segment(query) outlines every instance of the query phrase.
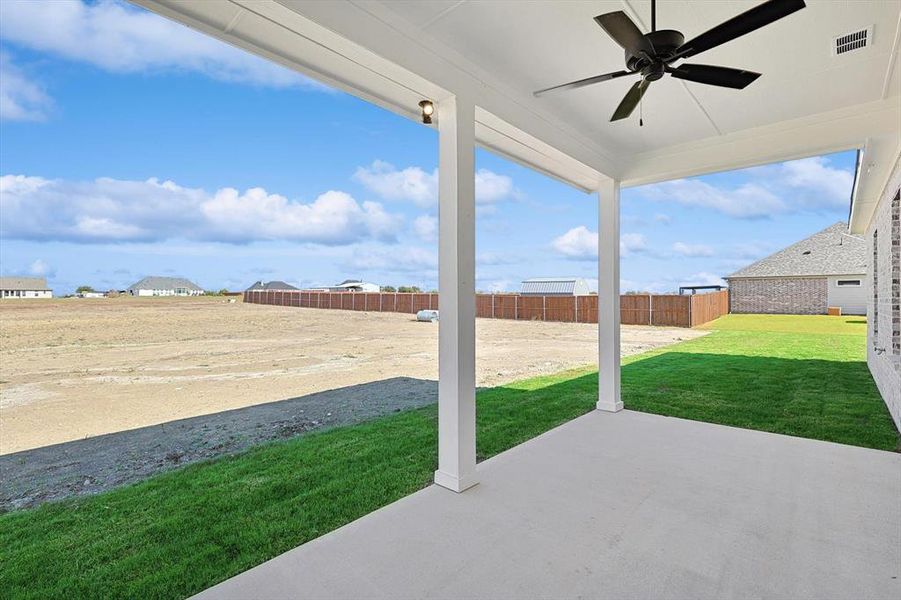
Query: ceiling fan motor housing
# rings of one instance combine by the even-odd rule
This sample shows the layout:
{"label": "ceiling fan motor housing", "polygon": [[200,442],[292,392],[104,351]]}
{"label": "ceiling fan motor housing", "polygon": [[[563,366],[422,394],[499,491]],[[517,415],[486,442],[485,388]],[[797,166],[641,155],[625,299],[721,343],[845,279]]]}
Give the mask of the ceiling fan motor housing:
{"label": "ceiling fan motor housing", "polygon": [[674,30],[659,30],[643,35],[650,42],[654,49],[655,56],[650,58],[643,55],[635,56],[627,51],[625,53],[625,59],[628,69],[632,71],[640,71],[652,64],[656,62],[665,62],[672,58],[676,51],[684,42],[684,37],[681,32]]}

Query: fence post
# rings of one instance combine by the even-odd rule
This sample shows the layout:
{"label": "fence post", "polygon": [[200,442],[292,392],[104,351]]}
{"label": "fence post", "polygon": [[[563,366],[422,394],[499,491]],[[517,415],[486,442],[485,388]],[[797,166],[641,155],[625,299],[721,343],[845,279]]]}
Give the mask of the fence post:
{"label": "fence post", "polygon": [[688,296],[688,326],[690,329],[693,325],[692,316],[692,304],[693,304],[692,300],[693,296]]}
{"label": "fence post", "polygon": [[383,295],[381,291],[379,293],[379,312],[383,312],[382,310],[382,306],[383,302],[382,301]]}
{"label": "fence post", "polygon": [[649,326],[653,326],[653,295],[649,293],[648,297],[649,303]]}
{"label": "fence post", "polygon": [[496,318],[495,315],[495,295],[493,292],[491,295],[491,317],[492,319]]}
{"label": "fence post", "polygon": [[518,295],[514,295],[514,320],[518,320]]}
{"label": "fence post", "polygon": [[542,296],[543,300],[543,312],[542,319],[543,321],[547,321],[546,314],[546,296]]}
{"label": "fence post", "polygon": [[579,322],[578,313],[578,296],[573,296],[574,304],[574,322],[577,323]]}

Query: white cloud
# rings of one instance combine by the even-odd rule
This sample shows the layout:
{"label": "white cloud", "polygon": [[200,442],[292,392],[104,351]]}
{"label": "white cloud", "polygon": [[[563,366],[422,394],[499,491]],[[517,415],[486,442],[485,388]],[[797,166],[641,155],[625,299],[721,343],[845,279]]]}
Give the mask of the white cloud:
{"label": "white cloud", "polygon": [[353,269],[368,271],[376,271],[394,273],[417,273],[434,277],[437,277],[438,261],[437,252],[433,250],[414,246],[401,248],[380,246],[367,246],[355,249],[354,253],[348,262],[346,266]]}
{"label": "white cloud", "polygon": [[653,218],[655,222],[665,225],[669,225],[672,221],[671,217],[665,214],[656,213]]}
{"label": "white cloud", "polygon": [[406,200],[411,201],[422,207],[431,207],[437,200],[437,169],[429,174],[419,167],[408,167],[399,171],[391,164],[377,159],[368,167],[358,167],[353,178],[384,199],[393,200]]}
{"label": "white cloud", "polygon": [[211,193],[202,189],[182,187],[171,181],[131,181],[103,178],[86,182],[56,180],[18,175],[0,176],[0,234],[7,238],[39,240],[58,240],[85,243],[123,242],[149,242],[170,239],[240,243],[267,240],[281,240],[336,245],[352,243],[364,239],[394,240],[402,225],[401,217],[386,212],[380,204],[373,202],[359,203],[345,192],[328,191],[309,203],[298,202],[260,188],[252,188],[242,192],[228,187]]}
{"label": "white cloud", "polygon": [[681,242],[677,242],[673,244],[672,249],[675,253],[687,257],[706,257],[713,256],[714,252],[713,248],[711,246],[703,244],[688,244]]}
{"label": "white cloud", "polygon": [[498,174],[486,169],[478,169],[475,174],[475,192],[476,202],[488,204],[511,198],[517,195],[511,178],[507,176]]}
{"label": "white cloud", "polygon": [[4,52],[0,52],[0,120],[29,121],[39,121],[45,119],[48,111],[53,103],[40,86],[30,80],[17,66],[13,64],[9,55]]}
{"label": "white cloud", "polygon": [[778,196],[761,185],[754,183],[746,183],[734,189],[724,189],[697,179],[680,179],[647,186],[641,189],[643,194],[655,200],[672,201],[685,205],[710,209],[737,218],[766,218],[775,213],[782,213],[788,210],[787,204]]}
{"label": "white cloud", "polygon": [[572,258],[585,259],[596,258],[598,255],[598,234],[589,230],[584,226],[579,226],[569,230],[562,235],[553,240],[552,246],[556,251],[564,256]]}
{"label": "white cloud", "polygon": [[813,157],[744,170],[745,181],[737,186],[717,185],[696,179],[682,179],[641,187],[641,193],[646,197],[660,201],[672,201],[683,205],[709,209],[735,218],[746,219],[770,218],[777,215],[802,211],[821,212],[847,209],[854,175],[851,171],[832,167],[828,157]]}
{"label": "white cloud", "polygon": [[24,267],[20,262],[20,266],[11,269],[7,263],[0,263],[0,274],[11,276],[36,277],[41,277],[50,280],[55,279],[58,270],[41,258],[37,258]]}
{"label": "white cloud", "polygon": [[438,236],[438,218],[428,215],[421,215],[414,220],[413,225],[413,231],[420,239],[426,242],[433,242],[437,240]]}
{"label": "white cloud", "polygon": [[646,252],[649,250],[645,236],[637,233],[626,233],[621,235],[620,248],[621,256],[628,256],[632,254]]}
{"label": "white cloud", "polygon": [[847,208],[849,203],[853,184],[853,173],[849,171],[830,167],[828,159],[824,157],[813,157],[780,164],[782,180],[788,187],[805,192],[799,200],[804,204],[814,208],[824,206],[828,208]]}
{"label": "white cloud", "polygon": [[28,270],[29,274],[39,277],[46,277],[50,278],[54,277],[56,273],[56,269],[55,269],[43,260],[39,258],[32,262]]}
{"label": "white cloud", "polygon": [[69,60],[87,63],[111,72],[124,73],[166,71],[186,71],[203,73],[216,79],[280,88],[299,86],[320,89],[327,88],[295,72],[144,10],[135,8],[120,1],[106,0],[88,4],[79,0],[58,0],[50,3],[28,0],[3,0],[0,4],[0,19],[3,23],[2,39],[31,49],[54,54]]}
{"label": "white cloud", "polygon": [[[596,259],[598,255],[598,233],[589,230],[584,226],[579,226],[569,230],[552,241],[552,248],[562,255],[573,259]],[[623,233],[620,239],[620,250],[621,256],[628,256],[633,254],[649,252],[647,241],[644,235],[636,233]]]}
{"label": "white cloud", "polygon": [[[377,160],[367,167],[358,167],[353,176],[355,180],[371,191],[385,199],[410,201],[423,208],[431,208],[437,204],[438,192],[438,169],[428,172],[417,166],[412,166],[399,170],[393,165],[385,161]],[[519,193],[515,188],[510,177],[498,174],[486,169],[479,169],[475,174],[475,198],[477,203],[484,205],[519,197]]]}

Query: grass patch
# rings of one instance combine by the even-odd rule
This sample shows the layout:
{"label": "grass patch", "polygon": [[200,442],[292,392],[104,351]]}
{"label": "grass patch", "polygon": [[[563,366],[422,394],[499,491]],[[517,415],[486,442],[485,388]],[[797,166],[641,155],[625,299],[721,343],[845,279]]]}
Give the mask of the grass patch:
{"label": "grass patch", "polygon": [[846,316],[838,317],[822,315],[766,315],[744,314],[728,314],[697,328],[724,331],[746,331],[777,332],[797,334],[816,334],[866,336],[866,317],[860,316]]}
{"label": "grass patch", "polygon": [[[0,515],[0,598],[142,597],[178,598],[190,595],[362,516],[430,484],[437,461],[437,409],[433,406],[261,447],[239,455],[197,464],[96,496],[43,505],[36,509]],[[584,377],[584,369],[479,392],[478,458],[485,459],[591,410],[596,400],[596,377]]]}
{"label": "grass patch", "polygon": [[714,331],[706,336],[636,357],[623,370],[623,395],[627,408],[646,412],[891,451],[899,451],[898,432],[868,370],[865,351],[866,321],[863,317],[796,316],[790,315],[726,315],[703,327]]}
{"label": "grass patch", "polygon": [[[437,459],[437,409],[433,406],[364,423],[259,447],[243,454],[194,465],[97,496],[67,501],[0,516],[0,598],[90,597],[182,597],[195,593],[430,484]],[[710,335],[625,360],[622,374],[623,398],[630,409],[888,450],[897,449],[898,434],[864,364],[864,325],[833,318],[732,315],[712,323]],[[485,459],[591,410],[596,402],[597,376],[593,370],[583,369],[478,392],[478,457]]]}

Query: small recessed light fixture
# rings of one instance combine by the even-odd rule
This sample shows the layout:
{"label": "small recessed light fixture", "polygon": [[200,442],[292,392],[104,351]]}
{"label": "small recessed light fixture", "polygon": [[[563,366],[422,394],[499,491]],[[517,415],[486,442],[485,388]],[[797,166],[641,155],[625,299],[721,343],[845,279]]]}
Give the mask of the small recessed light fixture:
{"label": "small recessed light fixture", "polygon": [[432,101],[428,100],[423,100],[419,102],[419,106],[421,109],[421,116],[423,124],[432,124],[432,116],[434,112],[434,106]]}

